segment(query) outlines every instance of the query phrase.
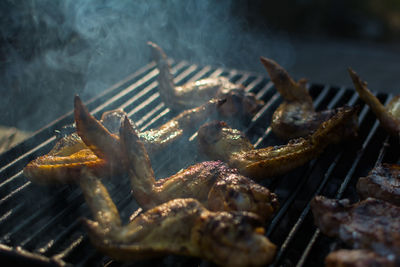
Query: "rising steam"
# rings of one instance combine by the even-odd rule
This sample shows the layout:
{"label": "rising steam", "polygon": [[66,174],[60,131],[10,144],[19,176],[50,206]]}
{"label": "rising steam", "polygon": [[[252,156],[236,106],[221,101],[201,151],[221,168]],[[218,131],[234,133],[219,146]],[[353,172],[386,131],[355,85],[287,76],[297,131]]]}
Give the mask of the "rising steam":
{"label": "rising steam", "polygon": [[268,29],[252,29],[247,22],[243,11],[244,3],[233,1],[182,1],[178,0],[168,1],[56,1],[48,0],[19,3],[11,0],[2,3],[2,13],[4,24],[1,28],[2,56],[3,67],[1,89],[3,97],[1,103],[3,118],[0,123],[11,124],[24,129],[37,129],[66,112],[72,109],[73,95],[78,93],[85,99],[95,95],[151,61],[150,52],[145,43],[150,40],[159,44],[172,58],[185,60],[202,65],[209,65],[263,71],[258,59],[260,55],[273,57],[284,65],[293,62],[293,55],[289,42],[275,39]]}

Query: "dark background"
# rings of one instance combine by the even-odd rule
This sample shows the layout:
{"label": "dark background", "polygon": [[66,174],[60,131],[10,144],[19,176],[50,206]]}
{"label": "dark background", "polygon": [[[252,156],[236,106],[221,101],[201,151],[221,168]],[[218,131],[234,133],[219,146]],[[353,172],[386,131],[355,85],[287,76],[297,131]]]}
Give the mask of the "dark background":
{"label": "dark background", "polygon": [[203,65],[209,65],[253,71],[267,75],[259,61],[260,56],[270,57],[285,67],[296,78],[307,77],[310,82],[353,87],[346,70],[350,65],[368,82],[371,90],[397,93],[400,86],[398,71],[400,66],[400,49],[398,45],[400,40],[400,1],[367,0],[363,1],[319,1],[315,0],[281,1],[177,1],[62,1],[42,0],[18,1],[6,0],[0,2],[0,89],[1,93],[0,106],[0,125],[13,126],[23,130],[34,131],[68,111],[72,109],[73,95],[77,93],[87,100],[151,61],[150,52],[146,45],[149,40],[156,42],[173,58]]}

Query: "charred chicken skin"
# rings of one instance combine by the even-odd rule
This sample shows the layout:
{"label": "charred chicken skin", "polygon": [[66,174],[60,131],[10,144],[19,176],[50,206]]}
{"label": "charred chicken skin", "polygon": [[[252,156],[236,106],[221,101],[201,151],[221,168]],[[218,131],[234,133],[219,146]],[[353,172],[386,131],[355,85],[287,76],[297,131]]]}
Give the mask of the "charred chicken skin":
{"label": "charred chicken skin", "polygon": [[354,204],[349,204],[349,200],[342,200],[330,199],[320,196],[316,196],[311,202],[311,207],[314,217],[314,222],[323,233],[329,236],[338,238],[354,248],[371,250],[384,257],[398,258],[400,255],[400,207],[396,206],[384,201],[370,198]]}
{"label": "charred chicken skin", "polygon": [[349,107],[343,107],[331,118],[320,125],[320,126],[313,134],[306,138],[301,138],[291,141],[286,145],[276,146],[258,149],[253,146],[243,133],[235,129],[230,128],[226,123],[216,121],[208,123],[200,127],[198,134],[199,145],[201,150],[209,157],[215,160],[221,160],[227,162],[230,167],[238,169],[241,174],[258,180],[283,174],[306,163],[321,154],[326,147],[332,143],[338,143],[344,138],[356,135],[357,125],[357,113],[356,109]]}
{"label": "charred chicken skin", "polygon": [[83,191],[85,199],[93,214],[94,221],[85,219],[84,223],[94,246],[106,254],[117,260],[126,261],[155,257],[168,254],[174,254],[200,257],[212,261],[217,264],[227,266],[260,266],[270,263],[275,256],[276,248],[264,235],[264,230],[257,216],[251,213],[243,212],[213,212],[208,210],[197,200],[188,198],[172,200],[155,207],[139,215],[126,225],[122,225],[117,208],[102,183],[88,171],[80,181],[80,185]]}
{"label": "charred chicken skin", "polygon": [[349,68],[349,73],[351,77],[356,90],[362,100],[369,106],[376,116],[380,122],[383,128],[390,134],[396,137],[399,137],[400,131],[400,95],[396,96],[388,103],[386,107],[381,104],[378,98],[374,96],[368,88],[366,82],[362,81],[355,71]]}
{"label": "charred chicken skin", "polygon": [[354,250],[342,249],[337,251],[332,252],[326,257],[325,262],[325,267],[369,267],[367,266],[374,267],[393,267],[398,266],[392,258],[382,256],[370,250],[356,249]]}
{"label": "charred chicken skin", "polygon": [[[91,115],[77,95],[74,102],[75,106],[74,111],[76,126],[76,132],[65,136],[60,139],[49,153],[30,162],[24,169],[25,176],[34,181],[42,183],[65,183],[72,182],[78,177],[83,166],[88,167],[98,174],[102,173],[104,177],[106,173],[113,174],[117,174],[122,171],[121,164],[124,160],[119,147],[119,130],[122,120],[127,114],[121,110],[110,111],[104,113],[100,122]],[[169,145],[182,139],[188,130],[198,128],[199,125],[215,114],[217,110],[225,102],[222,100],[210,100],[205,104],[196,108],[184,111],[158,128],[138,133],[141,139],[150,153],[156,153]]]}
{"label": "charred chicken skin", "polygon": [[396,164],[381,164],[372,169],[368,175],[368,176],[360,178],[357,183],[357,189],[359,196],[363,199],[371,197],[383,200],[399,206],[400,206],[400,166]]}
{"label": "charred chicken skin", "polygon": [[182,110],[196,107],[203,104],[213,98],[226,99],[225,105],[221,108],[220,113],[225,116],[227,116],[233,113],[245,117],[253,116],[263,105],[263,101],[256,99],[255,95],[246,91],[243,86],[231,83],[227,78],[223,77],[203,79],[193,82],[187,83],[181,86],[176,86],[174,83],[167,57],[163,50],[157,45],[151,42],[147,42],[151,48],[154,60],[156,61],[159,72],[158,79],[158,86],[160,95],[165,104],[170,108],[174,110]]}
{"label": "charred chicken skin", "polygon": [[317,112],[314,108],[311,96],[310,96],[306,87],[307,79],[301,79],[297,82],[293,80],[285,69],[273,60],[267,58],[261,57],[261,61],[268,73],[277,90],[283,98],[283,102],[277,109],[272,116],[271,129],[277,136],[285,140],[301,137],[305,137],[314,131],[325,121],[332,117],[338,111],[334,109]]}
{"label": "charred chicken skin", "polygon": [[257,184],[248,178],[239,174],[236,169],[229,168],[226,164],[219,161],[215,162],[205,162],[199,163],[181,171],[170,177],[156,181],[149,157],[145,148],[140,138],[130,124],[129,120],[125,119],[120,133],[122,146],[125,150],[129,164],[129,174],[131,182],[133,195],[142,208],[149,209],[175,198],[194,198],[198,200],[208,209],[212,211],[246,211],[255,213],[264,220],[269,218],[278,208],[278,203],[277,196],[266,188]]}

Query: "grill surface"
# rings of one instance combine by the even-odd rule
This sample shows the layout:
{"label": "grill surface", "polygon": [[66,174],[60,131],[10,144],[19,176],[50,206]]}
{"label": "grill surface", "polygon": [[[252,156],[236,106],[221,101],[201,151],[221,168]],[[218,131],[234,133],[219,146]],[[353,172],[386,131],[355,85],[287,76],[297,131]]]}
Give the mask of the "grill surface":
{"label": "grill surface", "polygon": [[[281,209],[266,227],[268,236],[279,248],[274,266],[322,266],[325,256],[332,250],[343,246],[340,242],[322,235],[314,225],[309,203],[315,195],[323,195],[333,198],[348,198],[352,201],[358,200],[354,187],[358,177],[365,175],[378,162],[397,163],[398,157],[399,145],[386,134],[368,108],[358,97],[354,90],[324,85],[311,84],[309,90],[317,110],[345,105],[361,105],[359,117],[360,130],[358,138],[341,145],[330,148],[318,158],[288,174],[262,183],[277,194],[281,204]],[[54,130],[73,122],[72,111],[37,132],[30,138],[0,156],[0,256],[3,262],[15,262],[44,265],[95,265],[120,266],[125,264],[115,262],[95,250],[80,223],[79,217],[90,217],[90,213],[84,202],[80,189],[75,186],[40,186],[32,183],[23,176],[22,169],[30,160],[49,151],[55,142]],[[158,126],[175,115],[162,103],[159,97],[156,78],[158,73],[153,62],[86,103],[91,112],[98,118],[105,111],[122,107],[142,130]],[[252,119],[243,131],[258,148],[283,143],[273,136],[269,127],[271,116],[282,100],[270,81],[263,75],[234,70],[227,70],[208,66],[202,67],[184,62],[172,63],[176,83],[181,84],[186,82],[208,77],[226,76],[234,82],[245,85],[247,90],[256,93],[257,97],[264,100],[266,104]],[[191,138],[184,149],[178,148],[179,153],[167,152],[155,159],[153,163],[157,177],[164,177],[203,159],[198,156],[193,157],[193,150],[197,149],[195,138]],[[139,208],[130,195],[128,179],[119,178],[117,183],[113,180],[107,183],[109,190],[121,213],[121,217],[126,221]],[[174,256],[170,256],[149,261],[140,261],[139,264],[166,265],[200,265],[205,266],[213,264],[196,259]],[[378,98],[385,103],[392,99],[392,95],[377,94]]]}

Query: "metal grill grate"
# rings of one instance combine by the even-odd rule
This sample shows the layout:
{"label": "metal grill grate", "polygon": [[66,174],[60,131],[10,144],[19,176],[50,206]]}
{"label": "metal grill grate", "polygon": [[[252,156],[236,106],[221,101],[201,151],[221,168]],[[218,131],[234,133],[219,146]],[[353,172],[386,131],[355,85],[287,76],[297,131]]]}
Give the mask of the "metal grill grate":
{"label": "metal grill grate", "polygon": [[[318,158],[288,174],[271,180],[263,181],[263,184],[279,195],[281,209],[267,226],[267,236],[280,248],[274,266],[322,266],[324,258],[331,249],[341,246],[336,240],[323,236],[314,225],[309,203],[314,196],[321,194],[329,197],[357,199],[355,183],[359,177],[365,175],[378,162],[397,162],[399,145],[384,132],[369,109],[358,97],[354,90],[324,85],[310,85],[309,90],[317,110],[341,106],[345,104],[362,106],[359,118],[360,129],[358,138],[343,145],[331,147]],[[55,141],[54,130],[73,122],[72,111],[37,132],[30,138],[0,156],[0,257],[6,261],[45,265],[98,265],[119,266],[124,264],[115,262],[95,250],[90,243],[78,218],[90,216],[79,188],[75,186],[60,186],[46,187],[33,184],[23,176],[22,169],[30,160],[49,151]],[[162,103],[159,97],[156,79],[158,72],[153,62],[88,102],[87,106],[97,118],[105,111],[122,107],[132,120],[143,130],[158,126],[175,115]],[[252,119],[244,131],[256,147],[275,145],[282,142],[274,137],[269,127],[271,116],[282,100],[266,76],[242,71],[221,69],[208,66],[202,67],[184,62],[172,63],[176,83],[181,84],[186,82],[208,77],[226,76],[233,82],[245,85],[246,90],[254,92],[258,98],[263,99],[266,104]],[[183,152],[172,157],[167,152],[157,157],[153,163],[157,177],[165,177],[201,159],[188,156]],[[130,196],[128,179],[121,179],[121,182],[106,184],[125,221],[138,207]],[[149,262],[156,265],[197,264],[200,260],[175,256],[171,256]],[[387,103],[393,96],[378,94],[378,99]],[[194,139],[187,141],[188,151],[196,148]],[[211,263],[202,262],[203,266]]]}

